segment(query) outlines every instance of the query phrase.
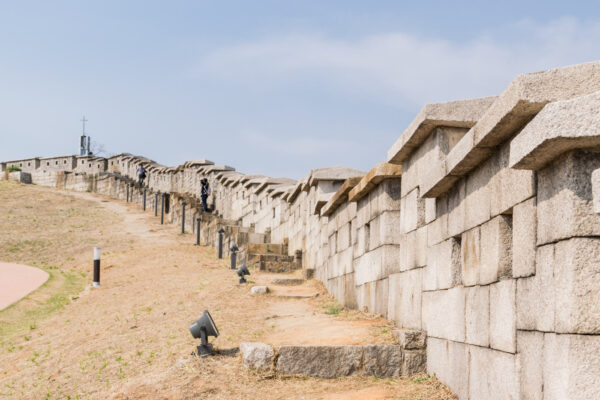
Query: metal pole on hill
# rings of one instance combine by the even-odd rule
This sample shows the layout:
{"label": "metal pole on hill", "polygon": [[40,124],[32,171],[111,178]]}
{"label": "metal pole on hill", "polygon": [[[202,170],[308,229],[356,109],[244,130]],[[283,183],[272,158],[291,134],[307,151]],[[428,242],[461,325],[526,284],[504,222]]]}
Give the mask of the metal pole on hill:
{"label": "metal pole on hill", "polygon": [[164,213],[165,199],[165,195],[164,192],[161,196],[161,225],[164,224]]}
{"label": "metal pole on hill", "polygon": [[126,187],[126,202],[128,203],[130,200],[130,186],[127,182]]}
{"label": "metal pole on hill", "polygon": [[185,218],[186,204],[187,204],[185,200],[182,203],[182,219],[181,230],[181,234],[184,234],[185,232]]}
{"label": "metal pole on hill", "polygon": [[218,258],[221,259],[222,259],[223,247],[223,236],[224,230],[222,227],[218,229]]}
{"label": "metal pole on hill", "polygon": [[200,244],[201,225],[201,218],[199,215],[196,219],[196,245],[199,246]]}
{"label": "metal pole on hill", "polygon": [[95,247],[93,253],[94,257],[93,264],[93,287],[97,287],[100,286],[100,256],[101,252],[99,247]]}
{"label": "metal pole on hill", "polygon": [[157,216],[158,214],[158,202],[159,192],[155,193],[154,211],[154,216]]}
{"label": "metal pole on hill", "polygon": [[146,188],[144,188],[143,193],[143,211],[146,211]]}

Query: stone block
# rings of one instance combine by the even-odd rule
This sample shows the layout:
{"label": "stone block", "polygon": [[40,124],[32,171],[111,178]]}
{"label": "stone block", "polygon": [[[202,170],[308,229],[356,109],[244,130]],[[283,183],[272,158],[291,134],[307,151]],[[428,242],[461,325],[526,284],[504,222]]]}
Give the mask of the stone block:
{"label": "stone block", "polygon": [[425,331],[414,329],[398,329],[398,330],[391,331],[396,338],[400,347],[406,350],[416,350],[425,349],[426,341],[427,336]]}
{"label": "stone block", "polygon": [[495,172],[494,166],[491,159],[489,159],[480,165],[466,177],[465,196],[465,229],[470,229],[489,220],[491,213],[490,209],[491,203],[491,197],[496,194],[491,191],[490,181]]}
{"label": "stone block", "polygon": [[425,201],[425,223],[428,224],[435,220],[437,216],[436,209],[436,198],[426,198]]}
{"label": "stone block", "polygon": [[358,228],[356,233],[357,237],[355,248],[355,257],[359,257],[363,255],[369,251],[370,229],[370,225],[363,225]]}
{"label": "stone block", "polygon": [[447,339],[460,342],[465,342],[465,295],[466,289],[461,287],[457,287],[450,289],[431,292],[423,292],[422,297],[422,307],[423,329],[427,331],[428,336]]}
{"label": "stone block", "polygon": [[403,360],[402,371],[401,375],[404,377],[409,377],[426,371],[426,350],[405,350],[403,356]]}
{"label": "stone block", "polygon": [[554,264],[554,276],[556,301],[555,318],[555,328],[557,333],[600,334],[600,286],[597,281],[600,274],[600,238],[574,238],[569,240],[559,242],[555,245]]}
{"label": "stone block", "polygon": [[435,287],[431,289],[430,282],[427,283],[428,290],[440,289],[447,289],[460,284],[461,280],[461,247],[456,239],[451,238],[429,248],[427,252],[427,279],[435,278]]}
{"label": "stone block", "polygon": [[427,373],[430,375],[435,375],[453,391],[457,395],[459,399],[468,399],[469,381],[469,357],[468,346],[464,344],[431,337],[427,338]]}
{"label": "stone block", "polygon": [[427,245],[432,246],[448,238],[448,214],[442,214],[436,219],[428,225],[428,232]]}
{"label": "stone block", "polygon": [[519,381],[517,359],[516,355],[477,346],[469,346],[470,361],[469,370],[469,399],[476,399],[496,400],[519,399]]}
{"label": "stone block", "polygon": [[465,218],[466,208],[465,203],[466,189],[465,178],[459,180],[449,192],[448,195],[448,235],[455,237],[459,235],[465,231]]}
{"label": "stone block", "polygon": [[600,376],[600,337],[589,335],[565,335],[546,333],[544,337],[543,366],[544,400],[575,399],[579,400],[600,398],[600,385],[598,385],[598,376]]}
{"label": "stone block", "polygon": [[425,224],[425,199],[419,197],[419,192],[418,188],[416,188],[401,199],[401,233],[407,233]]}
{"label": "stone block", "polygon": [[493,178],[491,182],[491,189],[493,193],[491,204],[491,215],[494,216],[508,212],[515,205],[529,198],[535,196],[535,173],[532,171],[520,170],[509,168],[509,152],[510,154],[509,142],[506,142],[492,157],[495,163],[499,167],[499,171]]}
{"label": "stone block", "polygon": [[538,231],[537,240],[539,245],[577,236],[600,236],[600,216],[594,212],[591,176],[593,171],[600,168],[600,153],[581,151],[574,151],[566,154],[545,168],[538,172],[538,190],[537,203]]}
{"label": "stone block", "polygon": [[554,277],[554,245],[550,244],[544,246],[538,247],[536,254],[536,275],[528,278],[521,278],[517,280],[517,295],[516,300],[517,320],[516,319],[517,329],[545,331],[554,331],[555,323],[555,305],[556,299]]}
{"label": "stone block", "polygon": [[512,219],[510,216],[500,215],[482,225],[480,229],[481,234],[480,239],[481,258],[479,276],[479,284],[489,284],[504,278],[512,277]]}
{"label": "stone block", "polygon": [[535,274],[535,261],[537,237],[536,197],[534,197],[514,206],[513,211],[512,228],[512,277],[527,277]]}
{"label": "stone block", "polygon": [[400,210],[401,204],[401,179],[386,179],[380,183],[381,190],[378,193],[377,199],[378,201],[380,212]]}
{"label": "stone block", "polygon": [[476,286],[467,288],[465,310],[466,332],[466,343],[485,347],[489,347],[490,327],[490,309],[489,286]]}
{"label": "stone block", "polygon": [[329,279],[347,274],[353,272],[353,248],[348,248],[343,251],[336,254],[330,258],[327,264],[327,278]]}
{"label": "stone block", "polygon": [[400,244],[401,235],[400,228],[400,210],[396,211],[386,211],[381,213],[370,222],[370,248],[376,248],[382,245],[389,244]]}
{"label": "stone block", "polygon": [[388,309],[387,314],[390,319],[394,320],[397,326],[405,328],[421,329],[421,312],[422,280],[422,269],[416,269],[408,271],[389,275],[388,302]]}
{"label": "stone block", "polygon": [[509,279],[490,285],[490,305],[489,310],[490,326],[489,330],[490,342],[490,347],[507,352],[512,353],[516,353],[516,283],[514,279]]}
{"label": "stone block", "polygon": [[480,228],[477,227],[465,232],[461,236],[461,278],[464,286],[471,286],[476,285],[479,281],[481,259],[480,240]]}
{"label": "stone block", "polygon": [[543,351],[544,335],[542,332],[528,331],[517,331],[517,356],[519,370],[520,390],[520,400],[543,400]]}
{"label": "stone block", "polygon": [[382,377],[398,377],[402,375],[404,356],[402,348],[397,345],[364,345],[364,375]]}
{"label": "stone block", "polygon": [[385,278],[391,274],[396,272],[400,272],[399,264],[400,250],[399,246],[391,245],[383,245],[353,260],[356,283],[358,285],[367,282],[379,280]]}
{"label": "stone block", "polygon": [[251,368],[263,372],[271,372],[273,368],[274,351],[272,347],[264,343],[256,342],[242,342],[239,347],[242,358],[243,366],[247,368]]}
{"label": "stone block", "polygon": [[591,178],[592,188],[593,204],[594,212],[598,214],[600,211],[600,169],[597,169],[592,172]]}
{"label": "stone block", "polygon": [[388,298],[389,283],[389,279],[385,278],[377,281],[368,282],[357,286],[357,304],[359,309],[364,310],[371,313],[375,313],[387,317],[388,306],[389,296]]}
{"label": "stone block", "polygon": [[418,251],[416,242],[417,240],[417,230],[400,235],[400,248],[399,269],[402,271],[406,271],[417,267],[417,253]]}
{"label": "stone block", "polygon": [[267,286],[255,286],[251,288],[251,294],[255,295],[260,294],[265,294],[269,292],[269,290]]}
{"label": "stone block", "polygon": [[333,378],[347,376],[357,375],[361,373],[362,362],[364,351],[363,346],[281,346],[278,351],[277,368],[278,373],[285,375],[300,375],[323,378]]}
{"label": "stone block", "polygon": [[351,241],[350,234],[350,224],[345,224],[341,226],[337,232],[336,239],[336,252],[342,251],[346,249],[350,246]]}

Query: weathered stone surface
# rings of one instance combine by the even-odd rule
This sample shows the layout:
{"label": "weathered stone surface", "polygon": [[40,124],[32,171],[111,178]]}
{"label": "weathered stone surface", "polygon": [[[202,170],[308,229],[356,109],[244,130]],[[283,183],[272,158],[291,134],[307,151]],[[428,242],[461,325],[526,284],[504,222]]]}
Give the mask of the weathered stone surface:
{"label": "weathered stone surface", "polygon": [[269,290],[267,286],[255,286],[251,288],[251,294],[257,295],[258,294],[265,294],[269,292]]}
{"label": "weathered stone surface", "polygon": [[466,343],[487,347],[489,346],[490,328],[490,309],[489,286],[474,286],[466,289],[467,293],[465,309],[466,331]]}
{"label": "weathered stone surface", "polygon": [[423,329],[426,330],[429,337],[434,337],[448,339],[461,342],[465,342],[465,311],[466,289],[461,287],[457,287],[450,289],[431,292],[423,292],[422,299]]}
{"label": "weathered stone surface", "polygon": [[364,345],[364,375],[382,377],[397,377],[402,375],[404,356],[402,348],[396,345]]}
{"label": "weathered stone surface", "polygon": [[537,214],[538,226],[537,240],[539,245],[577,236],[600,236],[600,215],[594,213],[591,175],[594,170],[600,168],[600,153],[583,151],[574,151],[560,157],[545,168],[538,172]]}
{"label": "weathered stone surface", "polygon": [[546,245],[538,248],[536,255],[536,275],[532,277],[517,279],[517,296],[516,300],[517,320],[517,329],[545,331],[553,331],[555,324],[555,306],[556,300],[554,278],[554,245]]}
{"label": "weathered stone surface", "polygon": [[469,346],[470,361],[469,372],[469,398],[474,399],[499,400],[514,399],[518,399],[519,387],[519,383],[517,359],[516,355],[477,346]]}
{"label": "weathered stone surface", "polygon": [[258,369],[256,370],[268,372],[272,370],[273,366],[274,351],[272,347],[264,343],[256,342],[242,342],[240,345],[240,351],[242,358],[243,365],[247,368]]}
{"label": "weathered stone surface", "polygon": [[302,375],[323,378],[333,378],[337,377],[357,375],[361,373],[362,362],[364,350],[364,346],[281,346],[278,351],[277,368],[278,373],[286,375]]}
{"label": "weathered stone surface", "polygon": [[597,281],[600,274],[600,238],[574,238],[569,240],[558,242],[555,246],[554,278],[556,299],[555,319],[556,327],[556,332],[569,333],[600,334],[600,286]]}
{"label": "weathered stone surface", "polygon": [[364,310],[371,313],[375,313],[387,317],[389,296],[388,297],[389,282],[389,278],[369,282],[356,286],[357,292],[357,304],[359,309]]}
{"label": "weathered stone surface", "polygon": [[528,331],[517,331],[517,352],[519,369],[520,391],[520,399],[525,400],[543,400],[543,353],[544,335],[542,332]]}
{"label": "weathered stone surface", "polygon": [[600,398],[600,385],[598,385],[598,376],[600,376],[600,337],[588,335],[563,335],[548,333],[544,335],[544,360],[543,364],[544,400],[575,399],[579,400]]}
{"label": "weathered stone surface", "polygon": [[591,177],[592,185],[593,202],[594,212],[598,214],[599,212],[600,214],[600,169],[595,169],[597,170],[594,170]]}
{"label": "weathered stone surface", "polygon": [[466,193],[466,184],[464,179],[460,179],[448,194],[448,235],[455,237],[459,235],[465,231],[465,223],[466,203],[465,199]]}
{"label": "weathered stone surface", "polygon": [[463,285],[468,286],[476,285],[479,281],[481,258],[480,235],[480,228],[476,227],[462,234],[461,239],[461,276]]}
{"label": "weathered stone surface", "polygon": [[489,330],[490,334],[490,347],[507,352],[512,353],[516,352],[516,311],[515,307],[516,283],[514,279],[509,279],[490,285],[490,326]]}
{"label": "weathered stone surface", "polygon": [[391,274],[400,271],[398,259],[399,259],[399,246],[393,245],[383,245],[359,257],[354,259],[354,268],[356,284],[360,285],[364,283],[379,280],[385,278]]}
{"label": "weathered stone surface", "polygon": [[419,189],[415,189],[401,199],[401,219],[400,217],[401,232],[406,233],[416,229],[419,227],[424,225],[425,221],[425,199],[419,197]]}
{"label": "weathered stone surface", "polygon": [[405,350],[403,355],[402,376],[408,377],[417,374],[422,373],[426,371],[426,350]]}
{"label": "weathered stone surface", "polygon": [[421,318],[422,278],[422,269],[415,269],[409,271],[393,274],[389,276],[389,285],[388,310],[387,314],[390,319],[394,320],[399,327],[407,328],[420,329],[422,324]]}
{"label": "weathered stone surface", "polygon": [[427,336],[425,331],[413,329],[399,329],[392,332],[397,339],[400,347],[407,350],[417,350],[424,349],[426,344],[426,340]]}
{"label": "weathered stone surface", "polygon": [[444,103],[429,104],[424,107],[388,152],[388,162],[400,163],[407,159],[410,154],[422,143],[436,126],[456,126],[468,128],[474,124],[489,107],[496,98],[490,97],[485,98],[463,101],[456,101]]}
{"label": "weathered stone surface", "polygon": [[517,136],[511,144],[510,164],[512,168],[539,170],[562,154],[574,149],[590,148],[600,145],[600,137],[597,133],[600,126],[600,92],[590,94],[568,100],[559,101],[547,104],[525,128]]}
{"label": "weathered stone surface", "polygon": [[427,253],[426,280],[425,286],[427,290],[446,289],[456,286],[461,283],[461,247],[456,239],[451,238],[430,248]]}
{"label": "weathered stone surface", "polygon": [[537,235],[536,198],[532,198],[517,205],[513,208],[512,241],[512,277],[527,277],[535,274],[535,262]]}
{"label": "weathered stone surface", "polygon": [[446,340],[428,337],[427,344],[427,373],[430,375],[435,375],[443,382],[457,395],[459,399],[469,399],[469,357],[468,346],[464,344]]}
{"label": "weathered stone surface", "polygon": [[481,237],[480,241],[481,257],[479,276],[479,284],[487,284],[495,282],[499,279],[510,277],[512,276],[512,225],[510,216],[499,215],[481,226]]}

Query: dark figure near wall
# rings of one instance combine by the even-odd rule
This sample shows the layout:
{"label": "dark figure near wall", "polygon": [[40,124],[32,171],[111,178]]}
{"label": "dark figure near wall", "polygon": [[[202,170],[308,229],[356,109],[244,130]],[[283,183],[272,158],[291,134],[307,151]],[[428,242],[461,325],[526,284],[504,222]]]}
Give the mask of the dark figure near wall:
{"label": "dark figure near wall", "polygon": [[211,190],[207,179],[203,178],[201,181],[201,196],[202,204],[204,212],[208,212],[207,199],[211,193]]}
{"label": "dark figure near wall", "polygon": [[145,170],[144,166],[141,166],[137,169],[138,181],[140,186],[143,186],[144,181],[146,177],[146,168]]}

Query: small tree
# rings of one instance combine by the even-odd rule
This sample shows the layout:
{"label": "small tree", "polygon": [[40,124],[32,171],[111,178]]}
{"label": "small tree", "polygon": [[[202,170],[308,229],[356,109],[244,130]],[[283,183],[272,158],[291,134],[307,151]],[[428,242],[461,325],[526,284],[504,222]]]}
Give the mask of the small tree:
{"label": "small tree", "polygon": [[19,167],[15,166],[9,166],[7,169],[8,172],[17,172],[22,170]]}

